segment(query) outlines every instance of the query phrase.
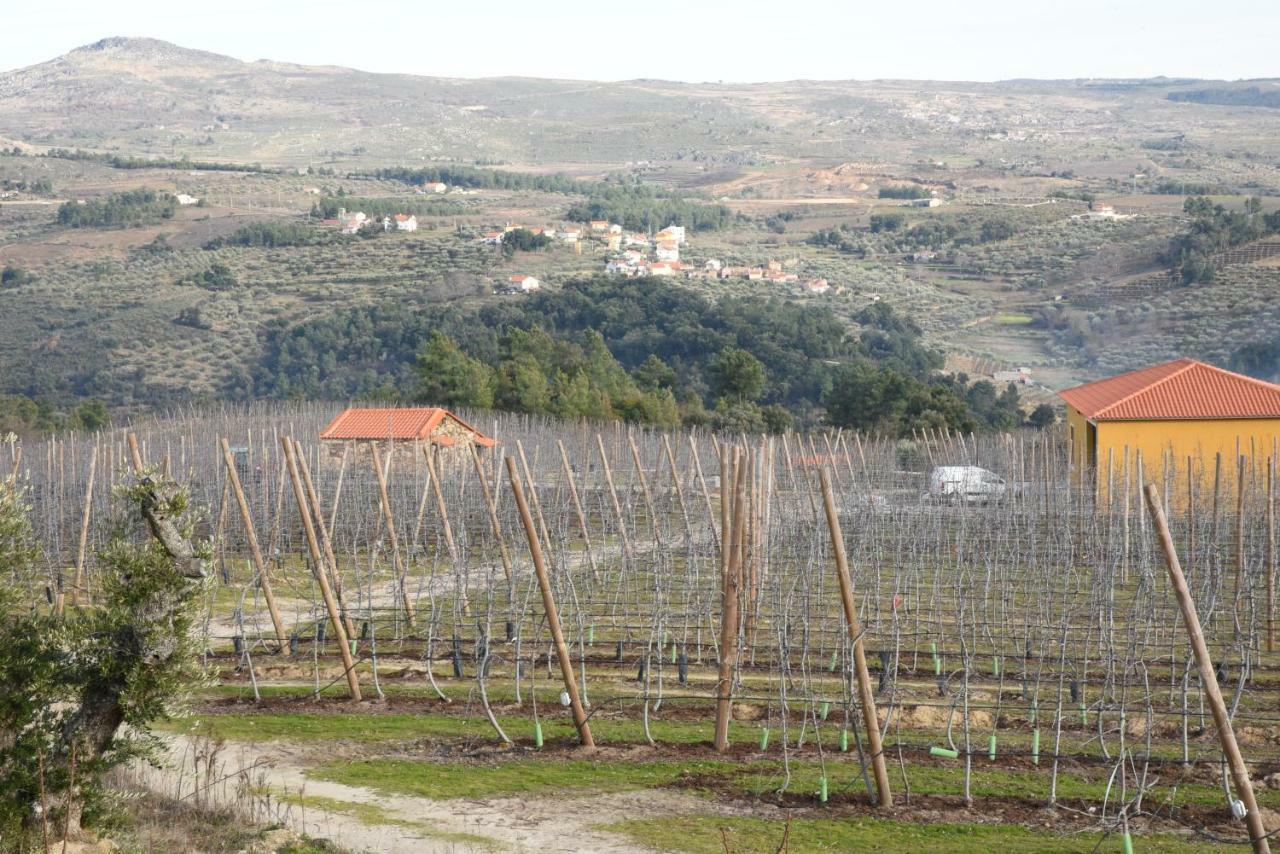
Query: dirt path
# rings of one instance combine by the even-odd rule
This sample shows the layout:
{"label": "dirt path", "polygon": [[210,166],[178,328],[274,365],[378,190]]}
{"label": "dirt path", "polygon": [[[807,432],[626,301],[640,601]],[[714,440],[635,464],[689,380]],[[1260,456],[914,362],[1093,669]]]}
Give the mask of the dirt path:
{"label": "dirt path", "polygon": [[[212,804],[236,805],[284,824],[299,833],[325,838],[351,851],[408,854],[422,852],[602,852],[608,854],[654,850],[597,827],[624,820],[667,815],[734,812],[694,795],[673,791],[640,790],[599,795],[436,800],[419,797],[388,795],[366,788],[308,778],[300,749],[286,744],[225,743],[217,753],[209,773],[208,744],[179,735],[171,740],[165,769],[137,768],[137,782],[168,796],[196,797]],[[350,809],[322,808],[319,799],[351,805]],[[300,807],[297,795],[306,799]]]}

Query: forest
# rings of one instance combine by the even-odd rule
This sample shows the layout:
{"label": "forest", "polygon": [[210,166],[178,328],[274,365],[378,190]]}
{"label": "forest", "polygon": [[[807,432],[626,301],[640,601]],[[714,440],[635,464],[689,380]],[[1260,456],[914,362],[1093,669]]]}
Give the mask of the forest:
{"label": "forest", "polygon": [[[853,336],[829,309],[755,297],[726,298],[716,302],[662,280],[593,278],[570,282],[561,291],[537,293],[526,299],[467,309],[425,306],[413,312],[387,305],[358,307],[290,326],[281,322],[269,327],[262,342],[264,354],[254,374],[229,392],[239,397],[419,399],[453,405],[660,424],[703,424],[731,430],[769,431],[824,422],[902,436],[923,425],[963,429],[1005,429],[1023,422],[1016,390],[998,394],[979,383],[969,390],[964,377],[940,376],[941,355],[920,343],[920,328],[879,304],[858,315],[861,332]],[[870,382],[877,393],[864,394]]]}
{"label": "forest", "polygon": [[172,195],[148,189],[137,189],[111,194],[103,198],[84,201],[68,201],[58,207],[57,223],[73,228],[124,228],[152,224],[172,218],[179,204]]}
{"label": "forest", "polygon": [[444,165],[440,166],[417,168],[400,166],[378,169],[372,173],[372,177],[387,180],[393,180],[416,186],[428,183],[441,182],[450,186],[478,189],[529,190],[547,192],[570,193],[587,193],[594,186],[594,182],[584,181],[560,174],[543,175],[460,165]]}
{"label": "forest", "polygon": [[585,201],[572,205],[565,216],[574,221],[606,220],[623,225],[626,230],[651,233],[669,225],[685,226],[693,231],[711,231],[724,229],[734,222],[734,214],[724,205],[682,198],[648,185],[631,184],[621,186],[599,185]]}
{"label": "forest", "polygon": [[320,219],[336,219],[340,210],[361,211],[373,218],[401,214],[421,216],[453,216],[469,212],[464,205],[455,201],[434,199],[430,197],[413,198],[397,197],[382,198],[360,197],[338,194],[324,197],[311,207],[311,216]]}
{"label": "forest", "polygon": [[212,240],[205,244],[205,249],[215,249],[226,246],[275,248],[279,247],[316,245],[333,241],[334,237],[333,232],[324,232],[312,225],[293,222],[276,222],[255,222],[241,227],[230,234]]}
{"label": "forest", "polygon": [[1255,196],[1246,200],[1242,211],[1232,211],[1204,196],[1187,198],[1182,209],[1192,219],[1189,228],[1173,240],[1163,260],[1177,268],[1184,283],[1206,283],[1213,280],[1215,269],[1213,256],[1235,246],[1280,232],[1280,211],[1263,214],[1261,199]]}

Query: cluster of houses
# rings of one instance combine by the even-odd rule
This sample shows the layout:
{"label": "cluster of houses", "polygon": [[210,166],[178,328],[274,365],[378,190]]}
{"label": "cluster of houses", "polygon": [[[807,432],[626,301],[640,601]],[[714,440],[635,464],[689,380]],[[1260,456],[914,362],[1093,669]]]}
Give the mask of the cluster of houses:
{"label": "cluster of houses", "polygon": [[670,260],[648,260],[644,252],[637,249],[628,249],[606,263],[606,271],[613,274],[632,277],[649,276],[680,276],[686,279],[708,279],[721,280],[740,279],[792,285],[804,293],[824,294],[830,291],[831,287],[827,279],[818,277],[803,277],[796,273],[784,270],[781,261],[771,260],[764,266],[732,266],[724,264],[719,259],[711,258],[700,265],[683,263],[677,258]]}
{"label": "cluster of houses", "polygon": [[649,276],[673,276],[683,274],[692,268],[681,261],[680,252],[686,241],[686,229],[682,226],[670,225],[656,233],[652,239],[643,234],[625,233],[621,226],[604,221],[593,221],[591,225],[592,231],[603,235],[610,251],[616,253],[606,261],[606,271],[612,274],[632,277]]}
{"label": "cluster of houses", "polygon": [[337,218],[330,220],[325,220],[323,224],[339,226],[343,234],[352,235],[367,227],[371,228],[380,226],[384,232],[396,231],[411,232],[418,230],[418,222],[415,215],[409,214],[399,214],[383,216],[380,221],[375,217],[371,218],[361,211],[350,212],[345,209],[339,209]]}

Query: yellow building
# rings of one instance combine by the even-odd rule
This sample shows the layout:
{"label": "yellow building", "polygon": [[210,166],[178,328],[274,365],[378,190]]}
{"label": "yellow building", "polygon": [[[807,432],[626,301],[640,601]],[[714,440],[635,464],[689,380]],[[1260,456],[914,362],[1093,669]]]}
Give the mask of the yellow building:
{"label": "yellow building", "polygon": [[1067,426],[1072,477],[1075,484],[1093,485],[1100,500],[1107,500],[1109,485],[1118,494],[1127,480],[1136,493],[1141,465],[1141,481],[1162,485],[1170,476],[1170,495],[1185,495],[1189,482],[1202,494],[1213,487],[1215,475],[1220,476],[1223,492],[1233,494],[1241,456],[1250,475],[1266,471],[1266,460],[1280,447],[1280,385],[1264,382],[1190,359],[1183,358],[1069,389],[1060,393],[1067,406]]}

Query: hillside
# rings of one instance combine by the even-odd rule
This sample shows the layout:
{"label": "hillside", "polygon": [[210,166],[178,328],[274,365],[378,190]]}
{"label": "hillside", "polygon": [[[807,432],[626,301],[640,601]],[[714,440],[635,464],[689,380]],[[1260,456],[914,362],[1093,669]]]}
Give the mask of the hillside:
{"label": "hillside", "polygon": [[305,165],[413,162],[441,158],[533,165],[617,167],[638,161],[696,163],[702,172],[714,165],[775,164],[794,159],[912,164],[922,160],[956,163],[1033,161],[1050,170],[1066,167],[1078,174],[1106,175],[1118,150],[1136,154],[1154,137],[1178,132],[1187,145],[1212,150],[1229,147],[1256,145],[1276,153],[1280,115],[1169,100],[1204,89],[1203,81],[1011,81],[989,84],[918,81],[811,81],[742,85],[689,84],[647,80],[607,83],[524,79],[457,79],[369,73],[333,66],[313,67],[268,61],[247,62],[149,39],[107,38],[36,66],[0,73],[0,135],[33,146],[79,147],[157,156]]}
{"label": "hillside", "polygon": [[[515,299],[504,288],[513,275],[533,275],[555,290],[601,273],[615,252],[602,237],[511,253],[483,242],[484,233],[517,225],[561,229],[610,210],[653,232],[675,213],[713,212],[680,255],[691,266],[673,281],[712,300],[746,297],[822,305],[856,334],[862,312],[880,302],[921,328],[925,345],[946,351],[949,367],[980,379],[1010,366],[1031,367],[1039,384],[1026,392],[1033,401],[1052,399],[1049,389],[1181,354],[1229,362],[1243,346],[1275,347],[1273,332],[1243,319],[1273,314],[1280,267],[1262,254],[1188,290],[1167,287],[1169,243],[1187,228],[1183,196],[1207,195],[1236,211],[1253,195],[1271,212],[1280,197],[1280,110],[1204,102],[1199,93],[1264,87],[1190,80],[1017,81],[989,84],[906,81],[793,82],[748,85],[431,78],[235,59],[153,40],[111,38],[29,68],[0,73],[0,379],[0,391],[66,406],[91,397],[131,411],[203,399],[285,394],[282,375],[292,388],[386,390],[382,371],[411,364],[398,332],[375,342],[376,370],[337,363],[282,370],[271,354],[284,329],[335,329],[370,310],[391,317],[466,316]],[[342,208],[418,213],[418,231],[345,239],[331,218]],[[89,214],[139,190],[200,200],[157,217],[128,217],[106,224]],[[442,195],[423,195],[424,167],[461,174],[478,166],[499,170]],[[277,245],[223,242],[245,226],[279,227],[304,239]],[[703,275],[710,260],[741,271],[727,280]],[[1089,204],[1110,205],[1115,216],[1085,217]],[[822,279],[830,289],[809,293],[800,283]]]}

